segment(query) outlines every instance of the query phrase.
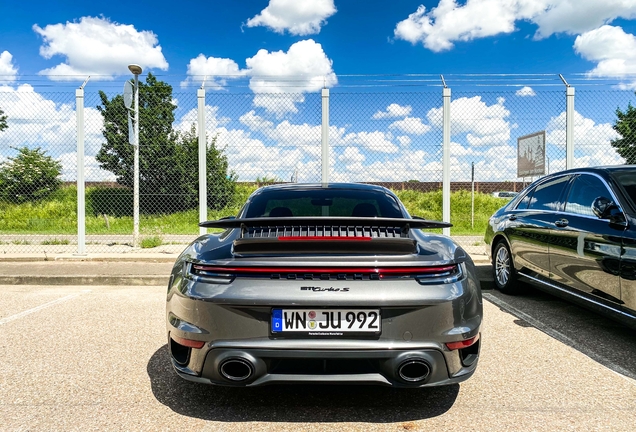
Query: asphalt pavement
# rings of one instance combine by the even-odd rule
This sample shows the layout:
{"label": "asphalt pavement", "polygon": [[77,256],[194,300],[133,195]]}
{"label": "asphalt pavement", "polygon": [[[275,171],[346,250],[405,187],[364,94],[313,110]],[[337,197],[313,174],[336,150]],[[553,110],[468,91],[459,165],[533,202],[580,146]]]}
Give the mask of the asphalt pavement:
{"label": "asphalt pavement", "polygon": [[[617,431],[632,430],[636,421],[636,381],[604,365],[581,350],[555,338],[491,302],[485,301],[481,358],[474,377],[458,385],[424,389],[396,389],[374,386],[333,386],[311,385],[234,388],[208,386],[187,382],[176,375],[170,366],[165,333],[165,286],[65,286],[15,285],[1,287],[0,309],[0,431],[119,431],[123,430],[278,431],[428,431],[432,430],[469,431]],[[611,342],[607,349],[619,348]]]}
{"label": "asphalt pavement", "polygon": [[303,385],[240,389],[199,385],[182,380],[170,369],[165,332],[165,289],[176,254],[136,254],[132,256],[91,255],[78,257],[71,254],[27,260],[22,257],[0,259],[0,431],[35,430],[250,430],[367,430],[469,430],[473,431],[512,430],[556,431],[561,430],[631,430],[636,422],[636,341],[633,330],[546,294],[530,290],[524,296],[506,296],[493,289],[491,269],[478,238],[463,240],[475,262],[485,301],[480,364],[473,378],[459,385],[415,390],[402,390],[378,387]]}

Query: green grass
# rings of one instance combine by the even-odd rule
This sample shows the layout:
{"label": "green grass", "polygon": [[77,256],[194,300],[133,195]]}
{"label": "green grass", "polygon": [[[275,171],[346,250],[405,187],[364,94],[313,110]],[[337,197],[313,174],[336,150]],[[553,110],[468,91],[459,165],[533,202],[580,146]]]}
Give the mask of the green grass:
{"label": "green grass", "polygon": [[[77,202],[75,186],[68,186],[57,191],[45,200],[34,203],[12,204],[0,201],[0,234],[77,234]],[[488,194],[475,193],[475,205],[474,226],[471,226],[471,194],[467,190],[451,193],[451,219],[454,225],[450,232],[454,235],[483,235],[489,218],[498,209],[509,201],[505,199],[492,197]],[[195,235],[199,233],[198,220],[198,209],[169,214],[140,215],[140,234],[150,239],[156,238],[148,244],[159,241],[157,245],[163,244],[161,236],[165,234],[180,234]],[[411,215],[437,220],[442,220],[442,191],[424,192],[404,190],[395,192],[403,203]],[[86,224],[86,234],[131,234],[133,229],[133,216],[113,216],[90,213],[91,204],[87,201]],[[208,210],[208,219],[212,220],[227,216],[237,215],[243,204],[257,186],[239,184],[237,186],[237,193],[232,203],[222,210]],[[47,243],[51,244],[69,244],[67,243]]]}
{"label": "green grass", "polygon": [[71,242],[67,239],[63,239],[51,238],[53,239],[48,239],[44,240],[39,244],[43,245],[67,245]]}
{"label": "green grass", "polygon": [[140,246],[144,249],[157,247],[163,244],[162,238],[158,236],[152,236],[150,237],[145,237],[141,239]]}

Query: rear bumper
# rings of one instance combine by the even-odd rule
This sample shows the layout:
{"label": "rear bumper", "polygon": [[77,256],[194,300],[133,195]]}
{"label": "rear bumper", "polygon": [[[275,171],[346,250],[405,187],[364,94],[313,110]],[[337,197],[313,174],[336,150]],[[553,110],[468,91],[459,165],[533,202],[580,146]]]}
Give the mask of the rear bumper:
{"label": "rear bumper", "polygon": [[[167,333],[173,366],[179,375],[188,380],[212,384],[244,386],[299,382],[354,383],[412,387],[452,384],[469,378],[475,370],[479,355],[480,342],[468,348],[449,350],[446,344],[470,339],[479,336],[483,312],[481,294],[472,263],[468,261],[464,279],[455,282],[432,285],[422,285],[411,279],[401,280],[346,281],[334,280],[325,281],[238,279],[229,284],[214,283],[175,276],[169,289],[167,301]],[[376,309],[380,311],[381,333],[372,335],[287,336],[271,332],[272,308]],[[420,380],[401,379],[399,370],[403,362],[412,360],[414,370],[429,372]],[[229,379],[223,375],[223,362],[237,358],[235,365],[243,379]],[[176,342],[180,338],[193,342],[198,348],[189,348]],[[304,289],[307,283],[330,288],[322,291]]]}
{"label": "rear bumper", "polygon": [[[380,350],[277,350],[246,348],[215,348],[208,351],[205,357],[202,373],[198,375],[173,361],[173,366],[178,375],[187,380],[207,384],[248,387],[275,384],[306,383],[327,384],[359,384],[404,387],[421,387],[447,385],[461,382],[471,377],[477,367],[479,352],[479,342],[471,349],[474,354],[465,356],[464,363],[455,374],[450,375],[446,357],[455,355],[462,364],[459,350],[445,353],[436,349]],[[227,370],[236,371],[237,375],[226,376]],[[230,369],[233,361],[241,369]]]}

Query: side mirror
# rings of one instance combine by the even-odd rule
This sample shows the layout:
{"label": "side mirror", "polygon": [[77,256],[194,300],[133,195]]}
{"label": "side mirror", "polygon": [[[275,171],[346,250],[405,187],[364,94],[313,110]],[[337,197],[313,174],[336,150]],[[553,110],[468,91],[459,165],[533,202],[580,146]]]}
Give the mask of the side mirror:
{"label": "side mirror", "polygon": [[228,216],[224,217],[218,220],[223,220],[236,219],[236,217],[234,216]]}
{"label": "side mirror", "polygon": [[592,204],[592,210],[595,215],[600,219],[606,219],[608,216],[608,212],[611,207],[617,207],[613,201],[608,198],[602,196],[598,196],[600,197],[595,198]]}
{"label": "side mirror", "polygon": [[608,219],[612,224],[616,224],[623,225],[626,223],[625,218],[621,210],[618,205],[608,198],[604,197],[597,197],[593,202],[591,207],[594,214],[600,219]]}

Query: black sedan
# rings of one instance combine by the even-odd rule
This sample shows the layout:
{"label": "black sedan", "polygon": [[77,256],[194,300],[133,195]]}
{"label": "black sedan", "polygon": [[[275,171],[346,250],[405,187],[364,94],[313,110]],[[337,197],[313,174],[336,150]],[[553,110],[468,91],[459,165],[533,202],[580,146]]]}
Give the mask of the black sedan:
{"label": "black sedan", "polygon": [[607,315],[636,328],[636,165],[573,169],[546,176],[534,182],[507,205],[498,210],[490,219],[485,238],[492,261],[495,285],[503,292],[513,294],[521,290],[519,281],[529,282],[539,288]]}

